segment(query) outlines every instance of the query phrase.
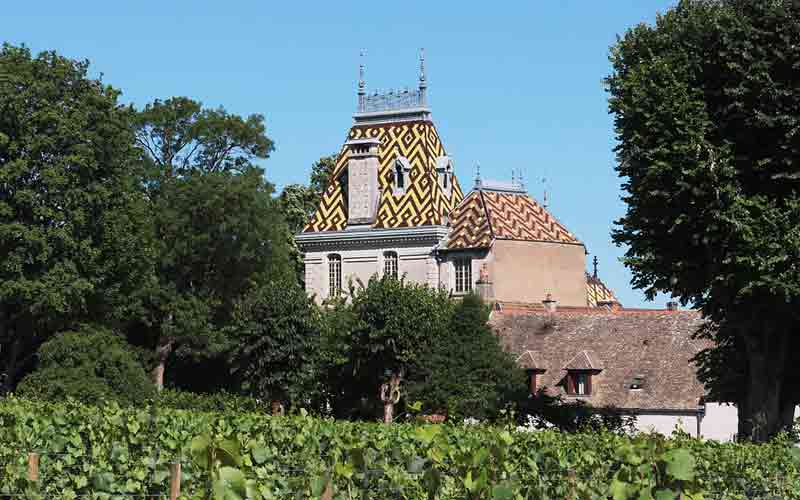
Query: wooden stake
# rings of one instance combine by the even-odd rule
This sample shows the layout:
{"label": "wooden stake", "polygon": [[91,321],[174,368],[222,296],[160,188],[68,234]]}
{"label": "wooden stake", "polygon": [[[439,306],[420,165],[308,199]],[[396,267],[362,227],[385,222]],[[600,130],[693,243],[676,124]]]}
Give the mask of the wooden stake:
{"label": "wooden stake", "polygon": [[170,465],[170,500],[176,500],[180,494],[181,472],[181,463],[174,463]]}
{"label": "wooden stake", "polygon": [[576,474],[574,470],[570,470],[568,473],[569,480],[571,488],[570,487],[571,490],[570,499],[575,500],[577,500],[576,483]]}
{"label": "wooden stake", "polygon": [[332,500],[333,496],[332,480],[328,480],[326,487],[321,497],[321,500]]}
{"label": "wooden stake", "polygon": [[39,477],[39,455],[31,451],[28,455],[28,480],[32,482],[38,481]]}

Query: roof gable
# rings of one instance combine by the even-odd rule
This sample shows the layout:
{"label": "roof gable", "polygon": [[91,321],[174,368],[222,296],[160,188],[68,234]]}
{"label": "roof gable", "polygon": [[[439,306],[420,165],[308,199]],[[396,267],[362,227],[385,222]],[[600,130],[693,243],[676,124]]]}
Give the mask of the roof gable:
{"label": "roof gable", "polygon": [[[381,194],[374,228],[387,229],[442,224],[445,218],[462,199],[463,195],[456,178],[452,176],[452,190],[449,195],[438,183],[436,168],[438,158],[446,154],[433,122],[426,120],[353,125],[348,135],[348,140],[375,138],[380,139],[379,156],[379,187]],[[335,168],[317,210],[305,228],[303,232],[336,231],[344,230],[347,224],[346,189],[342,181],[342,175],[346,170],[348,159],[344,146],[338,156]],[[410,165],[409,180],[403,193],[392,193],[393,167],[398,157],[405,157]]]}
{"label": "roof gable", "polygon": [[581,351],[574,357],[564,365],[563,369],[568,370],[601,370],[602,367],[598,360],[596,355],[586,350]]}

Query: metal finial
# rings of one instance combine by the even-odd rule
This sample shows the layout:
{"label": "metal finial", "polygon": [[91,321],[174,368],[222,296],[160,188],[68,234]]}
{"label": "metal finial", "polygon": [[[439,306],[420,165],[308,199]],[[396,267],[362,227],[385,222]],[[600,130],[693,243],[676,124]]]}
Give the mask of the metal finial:
{"label": "metal finial", "polygon": [[598,276],[598,259],[596,255],[595,255],[593,259],[593,277],[596,279]]}
{"label": "metal finial", "polygon": [[512,185],[516,186],[517,182],[516,177],[516,173],[515,169],[512,168],[512,172],[511,175],[512,179],[511,181]]}
{"label": "metal finial", "polygon": [[476,172],[475,183],[475,187],[478,188],[481,186],[482,180],[481,182],[480,170],[480,166],[479,162],[476,162]]}
{"label": "metal finial", "polygon": [[544,186],[543,207],[547,208],[549,203],[548,198],[547,184],[546,186],[547,179],[546,178],[542,178],[542,182]]}
{"label": "metal finial", "polygon": [[360,52],[359,76],[358,87],[358,111],[363,113],[366,109],[366,102],[365,97],[366,93],[365,86],[365,68],[364,61],[365,51],[363,48]]}
{"label": "metal finial", "polygon": [[420,74],[419,78],[420,84],[420,88],[425,88],[426,84],[425,63],[424,48],[420,48]]}
{"label": "metal finial", "polygon": [[520,167],[519,174],[518,184],[520,189],[524,189],[524,184],[523,171]]}

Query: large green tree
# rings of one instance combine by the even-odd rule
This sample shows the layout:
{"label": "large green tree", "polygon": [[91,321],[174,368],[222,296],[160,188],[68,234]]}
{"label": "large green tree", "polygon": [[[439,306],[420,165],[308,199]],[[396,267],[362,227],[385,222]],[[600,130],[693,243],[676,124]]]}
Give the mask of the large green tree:
{"label": "large green tree", "polygon": [[457,418],[470,417],[482,420],[498,417],[500,410],[523,399],[526,393],[525,373],[516,364],[514,360],[502,347],[497,336],[488,323],[490,310],[477,295],[471,294],[464,297],[454,310],[447,329],[443,334],[432,338],[430,348],[422,354],[415,364],[413,378],[409,381],[408,398],[413,401],[421,401],[425,410],[432,412],[441,412]]}
{"label": "large green tree", "polygon": [[[185,359],[217,361],[201,371],[214,379],[214,373],[227,370],[224,360],[232,344],[224,333],[231,321],[234,305],[245,292],[270,279],[291,274],[286,228],[278,203],[273,197],[274,187],[264,179],[264,172],[253,161],[267,158],[274,145],[266,135],[262,116],[256,115],[245,118],[230,114],[223,109],[204,109],[200,103],[187,98],[173,98],[165,101],[155,101],[137,114],[134,122],[139,149],[144,163],[150,167],[143,183],[148,188],[157,244],[157,270],[159,282],[151,294],[148,313],[130,335],[133,342],[153,348],[155,353],[154,379],[158,387],[163,386],[165,368],[173,352]],[[193,389],[202,390],[204,385],[193,376]]]}
{"label": "large green tree", "polygon": [[351,320],[335,307],[336,323],[351,330],[344,335],[327,333],[333,338],[346,338],[347,347],[337,353],[335,348],[329,348],[326,352],[334,358],[344,359],[343,363],[333,370],[334,374],[331,383],[332,405],[337,416],[374,417],[381,406],[379,392],[383,383],[394,377],[402,381],[413,375],[414,368],[421,357],[430,347],[433,339],[445,334],[454,306],[445,292],[386,276],[381,278],[375,276],[365,285],[352,286]]}
{"label": "large green tree", "polygon": [[70,328],[84,320],[123,324],[141,312],[141,291],[153,279],[152,266],[154,251],[148,232],[151,227],[144,198],[135,179],[137,165],[128,111],[118,106],[118,91],[88,76],[88,63],[70,60],[48,51],[33,57],[28,49],[4,45],[0,51],[0,357],[4,391],[11,390],[30,366],[37,348],[57,331]]}
{"label": "large green tree", "polygon": [[[750,1],[744,0],[684,0],[657,20],[655,26],[641,25],[630,30],[612,49],[613,74],[606,80],[619,143],[617,150],[627,209],[612,236],[619,245],[627,245],[626,263],[633,273],[633,283],[651,297],[664,291],[700,308],[715,328],[704,331],[718,342],[719,349],[700,358],[706,362],[703,377],[716,383],[715,393],[735,398],[739,406],[741,435],[757,440],[766,440],[791,421],[794,406],[800,401],[798,386],[791,383],[800,330],[800,172],[796,158],[800,157],[800,65],[800,4],[787,0]],[[727,365],[740,375],[733,377],[725,373]]]}
{"label": "large green tree", "polygon": [[318,349],[320,334],[320,311],[299,285],[292,279],[279,279],[264,283],[237,302],[228,334],[236,347],[231,351],[233,372],[239,390],[256,398],[273,402],[273,408],[280,404],[306,404],[315,399]]}

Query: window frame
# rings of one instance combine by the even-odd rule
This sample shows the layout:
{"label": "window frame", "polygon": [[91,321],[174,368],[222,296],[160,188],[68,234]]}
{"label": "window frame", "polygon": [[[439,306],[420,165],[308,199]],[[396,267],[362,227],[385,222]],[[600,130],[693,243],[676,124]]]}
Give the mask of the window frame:
{"label": "window frame", "polygon": [[395,251],[385,251],[383,254],[383,276],[390,276],[396,279],[399,277],[399,254]]}
{"label": "window frame", "polygon": [[[569,370],[566,379],[566,391],[567,395],[572,396],[584,397],[591,396],[593,391],[592,380],[593,373],[589,370]],[[584,378],[583,391],[579,393],[579,378]]]}
{"label": "window frame", "polygon": [[456,294],[470,294],[474,289],[472,275],[472,256],[460,256],[453,259],[454,273],[454,290]]}
{"label": "window frame", "polygon": [[328,277],[329,281],[328,283],[329,287],[328,294],[329,297],[336,297],[341,295],[342,289],[342,258],[340,254],[334,254],[329,254],[327,259],[328,265]]}

